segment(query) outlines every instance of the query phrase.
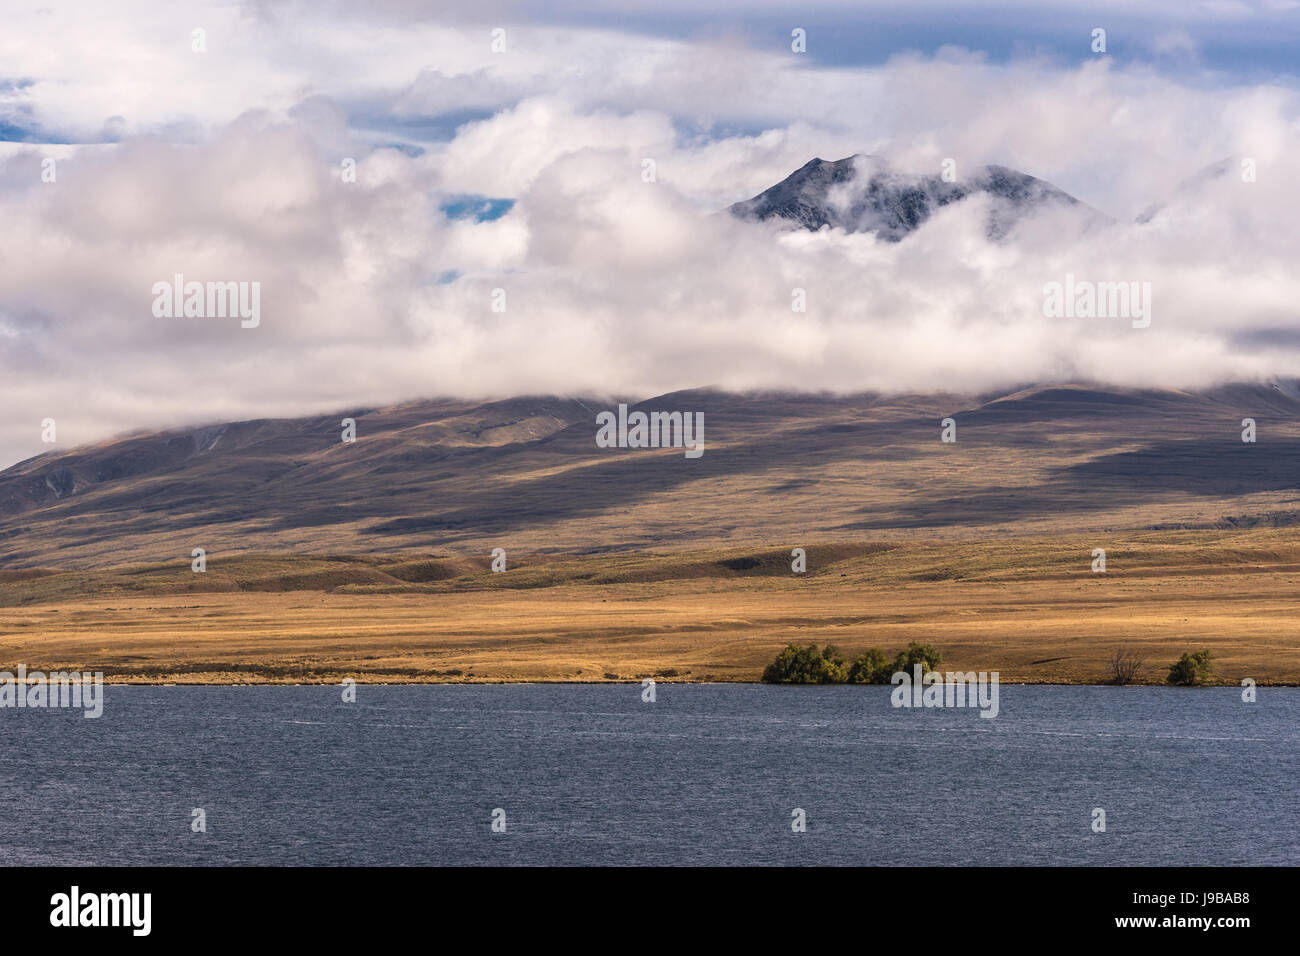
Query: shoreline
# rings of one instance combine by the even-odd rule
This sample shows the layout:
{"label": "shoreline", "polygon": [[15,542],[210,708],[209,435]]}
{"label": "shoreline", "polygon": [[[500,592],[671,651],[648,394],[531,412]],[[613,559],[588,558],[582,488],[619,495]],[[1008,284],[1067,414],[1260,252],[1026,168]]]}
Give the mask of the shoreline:
{"label": "shoreline", "polygon": [[[359,686],[599,686],[606,685],[641,686],[643,679],[593,680],[543,679],[400,680],[381,680],[362,678],[350,678]],[[183,680],[129,680],[109,679],[106,675],[103,686],[201,687],[340,687],[344,679],[311,681],[265,680],[261,681]],[[1047,681],[999,679],[999,686],[1072,687],[1109,687],[1118,689],[1159,688],[1182,691],[1207,690],[1228,688],[1241,689],[1241,684],[1230,681],[1215,681],[1195,686],[1181,686],[1160,682],[1131,682],[1127,684],[1065,680]],[[838,683],[816,684],[776,684],[753,680],[686,680],[671,678],[653,678],[656,685],[731,686],[760,686],[786,688],[790,690],[812,688],[891,688],[896,685]],[[1300,684],[1289,682],[1257,682],[1256,688],[1296,688]]]}

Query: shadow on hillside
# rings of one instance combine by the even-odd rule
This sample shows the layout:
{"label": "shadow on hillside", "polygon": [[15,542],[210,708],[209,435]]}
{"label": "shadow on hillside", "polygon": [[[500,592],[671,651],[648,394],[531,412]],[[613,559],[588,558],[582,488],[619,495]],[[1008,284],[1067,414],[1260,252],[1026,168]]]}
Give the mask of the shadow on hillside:
{"label": "shadow on hillside", "polygon": [[897,517],[882,517],[839,526],[839,530],[862,530],[998,523],[1070,513],[1083,514],[1151,503],[1188,495],[1229,498],[1271,491],[1300,490],[1300,440],[1286,439],[1249,444],[1231,440],[1184,440],[1153,443],[1141,449],[1104,455],[1054,471],[1047,480],[1035,487],[1002,487],[967,496],[949,498],[934,492],[899,508]]}

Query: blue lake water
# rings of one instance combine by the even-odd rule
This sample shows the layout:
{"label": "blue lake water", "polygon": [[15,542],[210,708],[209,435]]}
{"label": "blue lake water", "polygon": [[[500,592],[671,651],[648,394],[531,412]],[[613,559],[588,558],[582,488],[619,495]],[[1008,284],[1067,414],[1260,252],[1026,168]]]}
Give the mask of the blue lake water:
{"label": "blue lake water", "polygon": [[[1300,688],[1259,689],[1257,702],[1244,704],[1234,688],[1198,689],[1002,686],[1000,716],[981,719],[977,710],[893,709],[887,688],[659,684],[656,703],[643,703],[638,685],[358,686],[356,703],[343,703],[339,687],[107,687],[104,717],[86,721],[78,711],[0,710],[0,841],[10,864],[1109,864],[1300,864]],[[191,833],[191,809],[206,810],[207,833]],[[1106,833],[1090,829],[1096,806],[1107,811]],[[806,811],[807,832],[791,831],[793,809]],[[506,833],[491,830],[493,809],[505,810]]]}

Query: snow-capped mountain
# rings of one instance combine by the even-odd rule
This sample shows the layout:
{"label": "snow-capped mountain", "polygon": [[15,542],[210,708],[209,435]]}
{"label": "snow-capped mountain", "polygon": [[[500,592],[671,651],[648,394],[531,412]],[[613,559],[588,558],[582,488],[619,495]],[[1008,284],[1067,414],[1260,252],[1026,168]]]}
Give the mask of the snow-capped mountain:
{"label": "snow-capped mountain", "polygon": [[872,155],[858,154],[834,162],[815,158],[777,184],[749,200],[733,204],[729,210],[739,218],[760,221],[780,219],[813,231],[826,226],[852,232],[873,232],[884,240],[897,241],[921,226],[937,209],[982,193],[992,197],[986,230],[991,239],[1005,238],[1022,217],[1052,206],[1075,209],[1100,223],[1110,219],[1046,181],[1004,166],[983,166],[972,175],[947,181],[940,175],[913,175],[892,168],[885,160]]}

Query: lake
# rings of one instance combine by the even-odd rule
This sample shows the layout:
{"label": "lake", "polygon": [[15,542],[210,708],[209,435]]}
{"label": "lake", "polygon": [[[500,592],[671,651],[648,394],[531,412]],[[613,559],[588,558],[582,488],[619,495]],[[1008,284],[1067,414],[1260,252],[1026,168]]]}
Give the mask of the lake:
{"label": "lake", "polygon": [[[510,685],[358,686],[356,703],[344,703],[340,687],[107,687],[103,717],[85,720],[79,711],[0,710],[0,839],[9,864],[853,864],[1091,864],[1300,864],[1300,688],[1260,688],[1255,703],[1243,703],[1239,689],[1002,686],[999,717],[984,720],[974,709],[893,709],[889,687],[658,684],[656,702],[643,702],[640,685]],[[1094,807],[1106,812],[1106,833],[1092,832]],[[205,811],[207,832],[190,830],[195,807]],[[807,832],[792,832],[793,810],[803,809]],[[505,833],[491,830],[495,809],[505,811]]]}

